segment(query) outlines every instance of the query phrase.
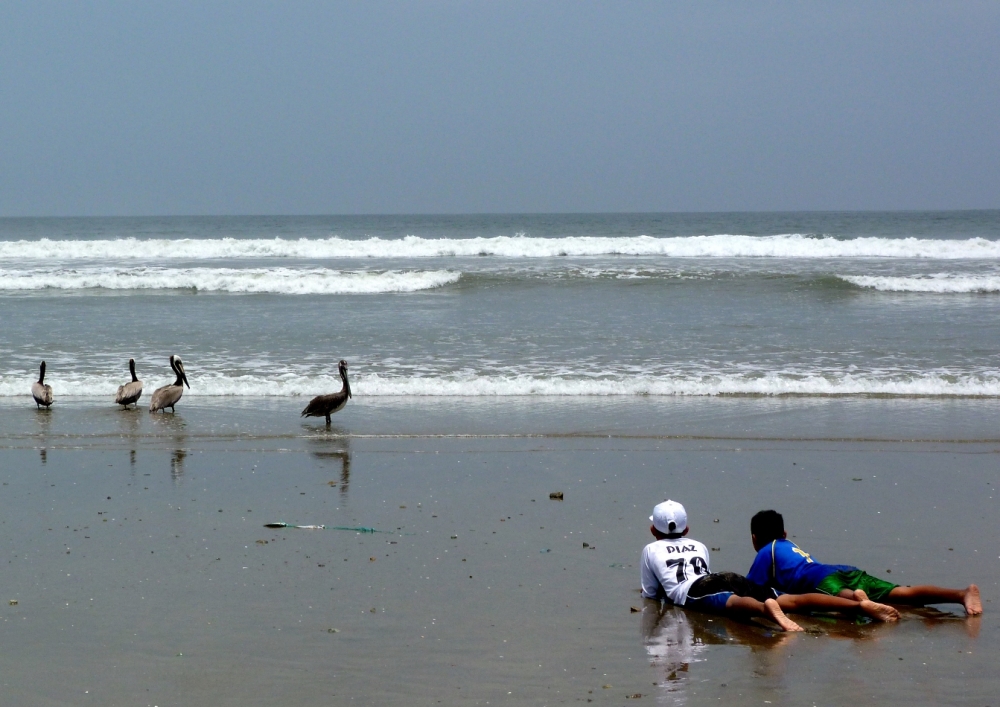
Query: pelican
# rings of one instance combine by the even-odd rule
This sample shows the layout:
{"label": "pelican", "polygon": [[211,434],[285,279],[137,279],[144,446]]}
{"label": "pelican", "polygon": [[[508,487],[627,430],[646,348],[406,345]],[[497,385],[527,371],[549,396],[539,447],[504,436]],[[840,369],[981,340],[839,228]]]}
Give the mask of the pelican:
{"label": "pelican", "polygon": [[352,396],[347,374],[348,364],[342,359],[339,363],[339,370],[343,383],[341,390],[336,393],[318,396],[312,399],[300,415],[304,417],[318,417],[325,416],[327,425],[331,422],[331,415],[341,410]]}
{"label": "pelican", "polygon": [[123,405],[126,410],[129,404],[136,404],[142,393],[143,383],[136,377],[134,359],[129,359],[129,367],[132,379],[129,383],[119,386],[114,403]]}
{"label": "pelican", "polygon": [[40,363],[40,375],[38,381],[33,384],[31,389],[32,395],[36,403],[36,408],[43,406],[49,408],[53,402],[53,391],[51,386],[43,383],[46,369],[46,364],[44,360]]}
{"label": "pelican", "polygon": [[174,413],[174,406],[182,396],[184,383],[190,388],[181,359],[177,356],[171,354],[169,362],[177,377],[174,384],[158,388],[153,393],[149,408],[149,412],[155,412],[169,407]]}

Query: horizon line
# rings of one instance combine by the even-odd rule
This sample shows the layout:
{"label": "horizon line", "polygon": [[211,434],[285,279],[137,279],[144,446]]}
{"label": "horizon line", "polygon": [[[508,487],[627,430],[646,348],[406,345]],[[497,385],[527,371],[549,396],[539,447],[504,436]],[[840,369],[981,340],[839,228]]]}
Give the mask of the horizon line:
{"label": "horizon line", "polygon": [[651,211],[526,211],[438,212],[329,213],[239,213],[217,214],[194,213],[160,214],[50,215],[0,215],[0,221],[14,220],[69,219],[124,219],[217,218],[350,218],[373,217],[377,218],[410,217],[555,216],[648,216],[681,215],[744,214],[864,214],[887,213],[968,213],[1000,211],[1000,207],[987,208],[909,209],[813,209],[707,210]]}

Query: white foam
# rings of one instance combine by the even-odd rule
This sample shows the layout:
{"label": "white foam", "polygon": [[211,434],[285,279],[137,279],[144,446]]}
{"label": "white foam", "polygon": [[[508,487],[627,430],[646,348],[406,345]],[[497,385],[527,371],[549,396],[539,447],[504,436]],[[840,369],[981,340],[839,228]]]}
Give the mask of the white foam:
{"label": "white foam", "polygon": [[963,275],[947,273],[941,273],[917,277],[841,276],[841,279],[861,287],[891,292],[946,293],[993,293],[1000,292],[1000,276],[990,275]]}
{"label": "white foam", "polygon": [[0,261],[102,259],[123,260],[292,258],[309,259],[349,258],[407,258],[495,256],[509,258],[546,258],[562,256],[607,256],[611,255],[716,258],[919,258],[942,259],[1000,259],[1000,242],[979,238],[962,240],[870,237],[849,239],[786,234],[769,236],[717,235],[681,237],[584,237],[540,238],[520,235],[458,239],[409,236],[399,239],[372,238],[356,240],[334,237],[323,239],[206,239],[28,240],[0,242]]}
{"label": "white foam", "polygon": [[259,269],[197,268],[109,268],[26,270],[0,270],[0,291],[67,290],[103,289],[114,290],[157,290],[186,289],[211,292],[297,294],[364,294],[419,291],[453,284],[460,279],[461,273],[449,271],[356,271],[348,272],[324,269],[301,269],[281,268]]}
{"label": "white foam", "polygon": [[[417,377],[368,375],[355,376],[350,383],[355,397],[423,397],[446,396],[469,397],[544,396],[850,396],[870,395],[909,397],[915,396],[1000,397],[1000,370],[976,373],[923,372],[907,374],[868,374],[832,373],[805,375],[784,373],[656,376],[642,375],[607,378],[561,378],[530,376],[487,376],[467,375]],[[218,396],[253,397],[308,397],[341,389],[337,376],[284,376],[272,378],[253,374],[232,376],[200,373],[189,376],[193,388],[184,392],[185,397]],[[92,375],[70,376],[50,375],[45,380],[53,386],[57,402],[60,396],[104,397],[111,401],[124,376],[106,377]],[[0,375],[0,397],[29,396],[33,373],[20,376]],[[146,380],[148,395],[155,387],[173,382],[167,377]]]}

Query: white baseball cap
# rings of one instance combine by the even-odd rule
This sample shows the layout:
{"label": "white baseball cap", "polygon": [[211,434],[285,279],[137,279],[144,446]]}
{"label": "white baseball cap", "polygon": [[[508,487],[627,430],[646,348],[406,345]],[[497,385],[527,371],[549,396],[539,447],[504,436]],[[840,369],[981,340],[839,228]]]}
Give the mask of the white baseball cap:
{"label": "white baseball cap", "polygon": [[654,507],[653,514],[650,518],[655,528],[661,532],[668,535],[683,533],[687,528],[687,516],[686,511],[683,505],[677,502],[668,500],[659,504]]}

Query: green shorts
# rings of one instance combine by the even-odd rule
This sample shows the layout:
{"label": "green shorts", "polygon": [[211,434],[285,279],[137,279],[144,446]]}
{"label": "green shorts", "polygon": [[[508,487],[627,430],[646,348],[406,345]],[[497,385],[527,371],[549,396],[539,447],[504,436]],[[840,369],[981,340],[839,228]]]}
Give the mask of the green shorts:
{"label": "green shorts", "polygon": [[872,601],[880,602],[886,599],[890,591],[899,585],[894,584],[870,575],[862,570],[857,569],[848,571],[837,571],[829,575],[820,582],[816,589],[819,592],[836,596],[844,589],[853,590],[859,589],[865,592]]}

